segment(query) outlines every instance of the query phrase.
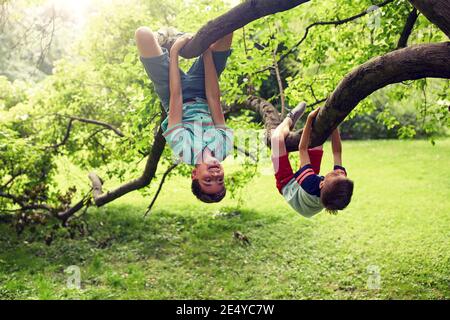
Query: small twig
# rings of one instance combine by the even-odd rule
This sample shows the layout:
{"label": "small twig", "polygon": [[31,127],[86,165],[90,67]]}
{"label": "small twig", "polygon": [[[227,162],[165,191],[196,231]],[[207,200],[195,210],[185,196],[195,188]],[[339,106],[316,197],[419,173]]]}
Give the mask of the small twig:
{"label": "small twig", "polygon": [[[310,29],[316,26],[331,25],[337,26],[353,21],[366,15],[372,12],[374,12],[370,10],[365,10],[360,13],[355,15],[341,20],[341,19],[330,21],[321,21],[315,22],[306,27],[305,32],[302,38],[293,46],[287,52],[282,55],[278,61],[279,63],[291,54],[298,47],[305,41],[309,33]],[[383,7],[395,0],[386,0],[380,4],[376,5],[379,8]],[[254,73],[259,73],[264,72],[271,69],[272,65],[265,68]]]}
{"label": "small twig", "polygon": [[102,126],[112,131],[117,135],[121,137],[125,137],[125,136],[121,131],[110,124],[101,121],[89,119],[87,119],[75,116],[70,116],[70,120],[71,119],[81,122],[91,124]]}
{"label": "small twig", "polygon": [[273,58],[273,66],[275,70],[277,80],[280,94],[281,104],[281,117],[284,118],[285,112],[285,98],[283,85],[280,73],[279,67],[277,61],[276,55],[277,51],[277,48],[275,48],[272,54]]}
{"label": "small twig", "polygon": [[257,162],[257,160],[258,160],[256,156],[250,152],[241,148],[237,146],[234,146],[234,150],[235,150],[241,153],[250,158],[255,162]]}
{"label": "small twig", "polygon": [[251,243],[248,237],[239,231],[234,231],[233,234],[234,239],[242,243],[244,246],[251,245]]}
{"label": "small twig", "polygon": [[55,30],[56,26],[55,22],[56,18],[55,8],[53,5],[52,10],[52,16],[49,24],[53,25],[52,26],[52,29],[50,34],[50,38],[44,48],[42,44],[44,41],[46,28],[43,29],[41,37],[41,51],[40,55],[36,64],[36,68],[39,69],[42,65],[43,64],[47,54],[50,52],[51,46],[53,42],[53,39],[55,35]]}
{"label": "small twig", "polygon": [[19,173],[16,174],[12,174],[11,178],[7,181],[4,185],[0,186],[0,189],[5,189],[11,184],[15,181],[15,179],[22,175],[22,173],[20,170]]}
{"label": "small twig", "polygon": [[311,107],[315,107],[315,106],[325,102],[327,99],[328,98],[322,98],[324,99],[316,100],[317,101],[311,104],[308,105]]}
{"label": "small twig", "polygon": [[397,49],[399,49],[407,47],[408,41],[409,38],[413,30],[415,24],[419,15],[419,14],[416,8],[413,8],[413,9],[408,16],[403,29],[397,45]]}
{"label": "small twig", "polygon": [[147,218],[146,217],[151,210],[159,195],[162,189],[162,187],[166,179],[166,178],[172,170],[176,168],[179,165],[176,163],[170,166],[163,175],[162,179],[156,192],[152,200],[152,201],[148,207],[148,208],[144,215],[144,218]]}

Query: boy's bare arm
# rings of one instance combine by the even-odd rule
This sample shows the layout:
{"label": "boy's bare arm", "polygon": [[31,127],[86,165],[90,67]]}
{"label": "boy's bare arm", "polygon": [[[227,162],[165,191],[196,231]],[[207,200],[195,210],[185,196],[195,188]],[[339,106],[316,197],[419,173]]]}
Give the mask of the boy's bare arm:
{"label": "boy's bare arm", "polygon": [[184,45],[189,42],[192,37],[188,36],[184,36],[177,39],[177,40],[172,47],[170,53],[169,76],[169,85],[170,91],[169,108],[168,123],[168,127],[171,127],[177,124],[182,122],[182,108],[183,102],[181,84],[181,79],[179,71],[179,52]]}
{"label": "boy's bare arm", "polygon": [[208,104],[214,124],[216,125],[225,125],[225,120],[220,101],[220,91],[217,73],[214,63],[211,49],[207,49],[203,54],[204,67],[205,75],[205,91]]}
{"label": "boy's bare arm", "polygon": [[300,166],[302,167],[308,164],[310,164],[310,158],[308,152],[310,140],[310,137],[312,129],[312,124],[320,109],[320,107],[309,114],[303,130],[299,146],[300,160]]}
{"label": "boy's bare arm", "polygon": [[331,138],[332,151],[334,160],[334,165],[337,165],[342,166],[342,146],[339,129],[337,127],[333,132]]}

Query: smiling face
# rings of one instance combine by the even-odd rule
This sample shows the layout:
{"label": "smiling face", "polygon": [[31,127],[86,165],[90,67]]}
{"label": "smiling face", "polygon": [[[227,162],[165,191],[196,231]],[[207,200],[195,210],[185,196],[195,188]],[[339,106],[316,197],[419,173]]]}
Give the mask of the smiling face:
{"label": "smiling face", "polygon": [[192,180],[197,180],[203,192],[209,194],[214,194],[218,193],[224,189],[224,171],[222,166],[216,158],[212,157],[206,161],[202,163],[198,164],[192,172]]}

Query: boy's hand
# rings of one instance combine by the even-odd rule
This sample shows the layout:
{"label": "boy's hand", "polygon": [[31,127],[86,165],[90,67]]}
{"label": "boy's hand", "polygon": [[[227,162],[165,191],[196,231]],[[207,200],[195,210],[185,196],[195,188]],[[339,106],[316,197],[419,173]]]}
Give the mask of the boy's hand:
{"label": "boy's hand", "polygon": [[173,45],[171,49],[171,53],[173,53],[178,54],[181,49],[193,38],[193,36],[189,34],[186,34],[177,39]]}
{"label": "boy's hand", "polygon": [[320,107],[316,109],[309,113],[308,117],[308,121],[309,120],[311,121],[315,119],[318,114],[320,110]]}

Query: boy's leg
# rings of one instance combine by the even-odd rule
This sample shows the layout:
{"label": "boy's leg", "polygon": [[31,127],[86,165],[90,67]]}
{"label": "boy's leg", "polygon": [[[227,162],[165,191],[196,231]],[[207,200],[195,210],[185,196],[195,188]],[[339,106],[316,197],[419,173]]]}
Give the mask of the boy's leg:
{"label": "boy's leg", "polygon": [[167,49],[161,48],[152,31],[146,27],[139,27],[135,33],[135,37],[141,60],[149,77],[153,83],[156,91],[163,105],[164,109],[168,112],[169,101],[170,97],[169,80],[169,55]]}
{"label": "boy's leg", "polygon": [[233,33],[231,33],[227,35],[218,40],[212,45],[211,46],[213,52],[218,51],[226,51],[230,49],[231,47],[233,37]]}
{"label": "boy's leg", "polygon": [[286,146],[285,143],[285,139],[289,133],[290,131],[290,127],[292,123],[292,120],[288,117],[286,117],[283,121],[276,129],[272,130],[271,135],[271,143],[272,157],[280,157],[287,154]]}
{"label": "boy's leg", "polygon": [[289,118],[285,118],[283,121],[276,129],[272,130],[271,141],[272,159],[275,175],[277,187],[281,194],[283,187],[294,177],[293,171],[288,158],[288,153],[286,149],[285,140],[290,131],[289,129],[292,124],[292,120]]}
{"label": "boy's leg", "polygon": [[319,175],[321,166],[321,163],[323,155],[323,145],[321,145],[316,147],[308,149],[308,154],[310,159],[310,163],[313,170],[315,174]]}
{"label": "boy's leg", "polygon": [[163,53],[162,49],[158,43],[158,42],[150,28],[146,27],[140,27],[136,30],[135,35],[136,42],[139,52],[140,56],[143,58],[149,58],[159,56],[161,56]]}
{"label": "boy's leg", "polygon": [[[187,73],[185,80],[183,83],[183,96],[187,101],[188,99],[201,98],[206,99],[204,66],[203,59],[203,55],[202,55],[196,59]],[[232,34],[231,34],[224,37],[213,44],[214,48],[212,54],[214,63],[218,78],[220,79],[221,74],[225,68],[227,60],[231,53],[231,49],[230,48],[232,40]],[[224,50],[222,51],[214,51],[216,50]]]}
{"label": "boy's leg", "polygon": [[[230,48],[232,43],[233,33],[225,36],[217,41],[212,45],[211,45],[213,53],[213,58],[218,78],[220,78],[221,73],[224,71],[228,57],[230,56],[231,52]],[[204,78],[204,70],[203,57],[201,56],[196,59],[196,60],[191,67],[187,73],[190,76],[197,79]]]}

